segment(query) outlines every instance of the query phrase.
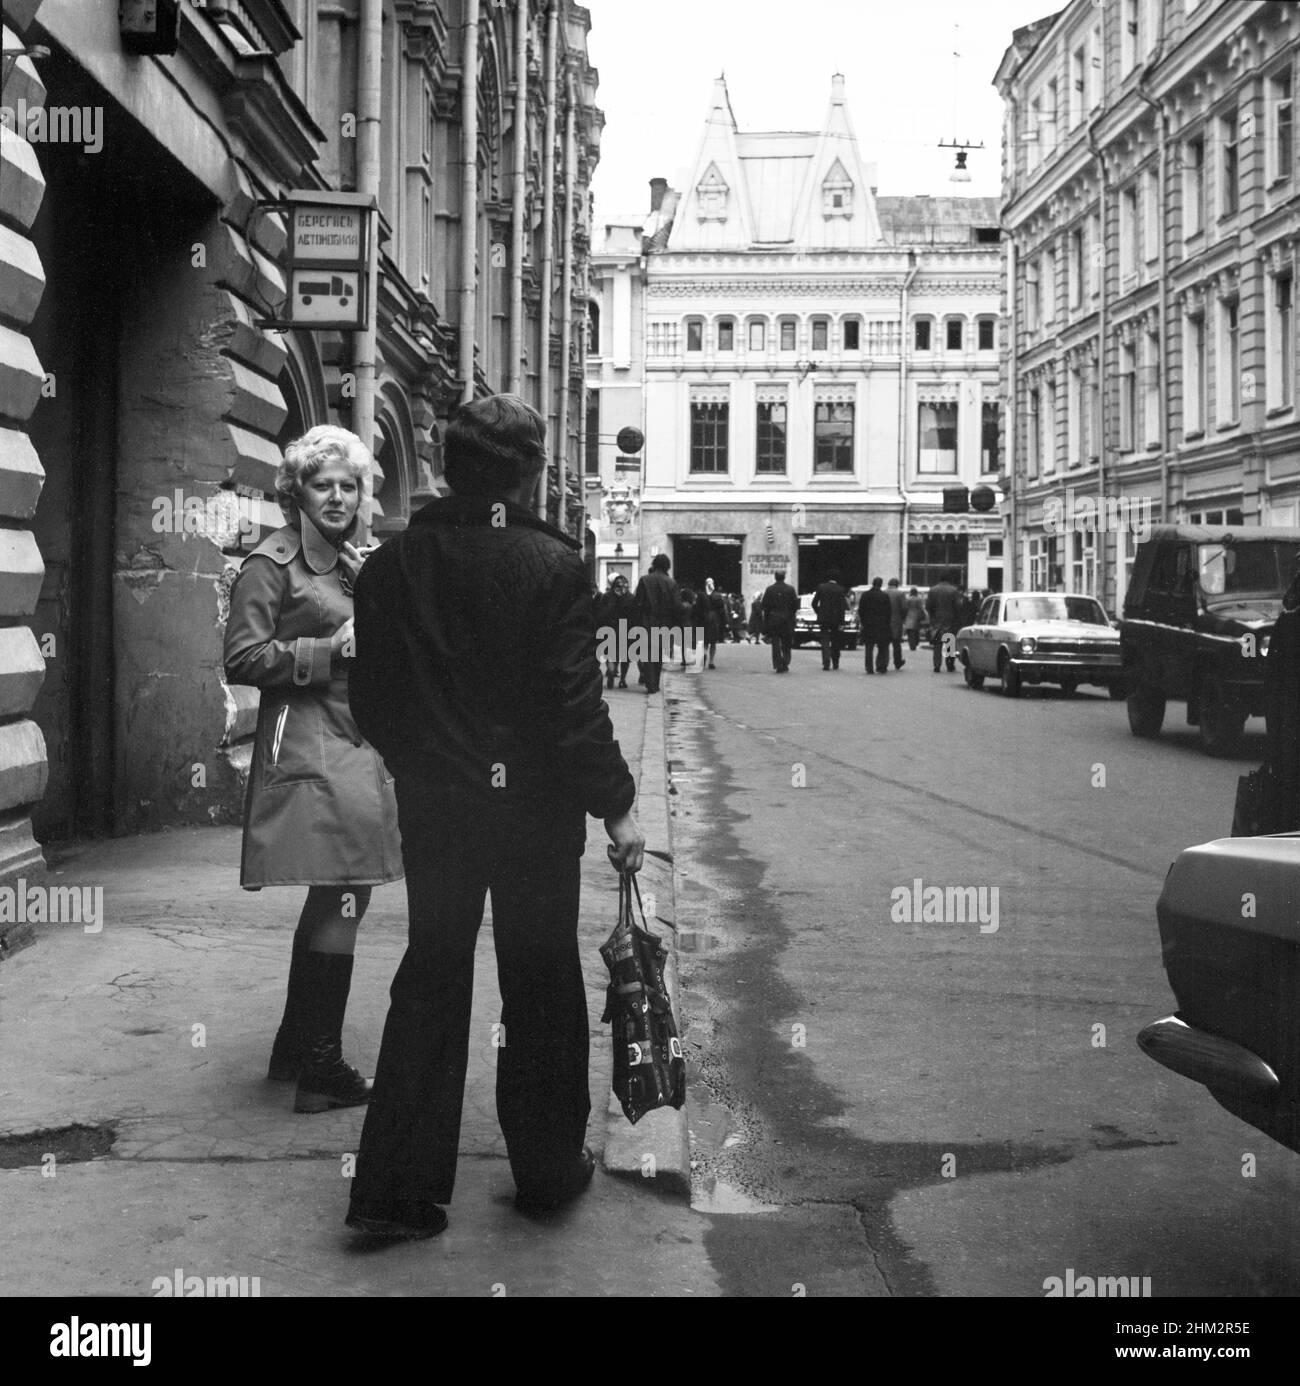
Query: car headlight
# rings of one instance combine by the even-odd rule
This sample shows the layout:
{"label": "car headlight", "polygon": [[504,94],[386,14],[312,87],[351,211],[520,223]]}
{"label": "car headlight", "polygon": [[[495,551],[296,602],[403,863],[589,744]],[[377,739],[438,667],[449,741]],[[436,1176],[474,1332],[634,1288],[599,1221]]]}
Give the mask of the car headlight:
{"label": "car headlight", "polygon": [[1025,654],[1033,654],[1037,647],[1037,642],[1035,638],[1031,637],[1022,637],[1019,641],[1018,648],[1020,653]]}

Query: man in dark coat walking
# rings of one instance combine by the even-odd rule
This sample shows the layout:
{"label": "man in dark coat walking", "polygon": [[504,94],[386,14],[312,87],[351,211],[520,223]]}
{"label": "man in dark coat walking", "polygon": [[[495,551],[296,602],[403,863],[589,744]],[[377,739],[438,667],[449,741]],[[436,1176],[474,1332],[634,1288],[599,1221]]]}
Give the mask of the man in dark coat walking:
{"label": "man in dark coat walking", "polygon": [[636,628],[635,605],[626,576],[618,574],[611,579],[607,591],[597,596],[593,607],[598,636],[614,654],[605,660],[606,687],[613,689],[616,669],[620,688],[627,689],[626,678],[631,659],[625,657],[632,632]]}
{"label": "man in dark coat walking", "polygon": [[521,1209],[547,1209],[577,1197],[590,1181],[595,1160],[583,1144],[588,1117],[588,1009],[577,939],[581,862],[588,814],[604,820],[615,866],[634,873],[642,863],[644,840],[631,812],[636,787],[616,741],[601,691],[590,590],[579,544],[537,517],[529,505],[545,462],[545,422],[523,399],[503,394],[462,406],[446,431],[445,473],[453,494],[427,504],[365,563],[355,587],[355,654],[349,700],[356,724],[394,774],[408,895],[409,945],[395,978],[370,1104],[360,1142],[348,1226],[390,1240],[429,1237],[443,1230],[454,1184],[469,1042],[476,939],[489,891],[502,1000],[501,1039],[496,1061],[497,1108]]}
{"label": "man in dark coat walking", "polygon": [[774,581],[764,592],[762,602],[764,629],[770,639],[774,672],[788,672],[790,663],[796,615],[799,607],[799,600],[794,588],[785,582],[785,570],[774,572]]}
{"label": "man in dark coat walking", "polygon": [[847,595],[840,583],[838,572],[831,572],[826,581],[819,585],[813,596],[812,607],[818,618],[823,666],[824,671],[839,668],[842,643],[842,630],[847,610]]}
{"label": "man in dark coat walking", "polygon": [[857,614],[864,648],[864,666],[867,674],[888,672],[889,652],[891,633],[891,608],[889,599],[883,590],[881,577],[875,577],[870,589],[863,593],[859,601]]}
{"label": "man in dark coat walking", "polygon": [[682,601],[678,585],[669,575],[671,564],[668,555],[660,553],[652,558],[650,571],[641,578],[637,587],[634,600],[636,623],[646,644],[647,658],[642,662],[647,694],[654,694],[660,690],[663,662],[670,645],[673,630],[681,624]]}
{"label": "man in dark coat walking", "polygon": [[890,631],[890,639],[894,670],[901,669],[905,663],[902,653],[902,644],[907,607],[907,598],[901,588],[898,578],[890,578],[886,586],[886,595],[889,601],[891,614]]}
{"label": "man in dark coat walking", "polygon": [[[933,672],[940,672],[942,660],[946,662],[947,671],[953,672],[955,668],[955,634],[961,627],[962,595],[957,584],[958,574],[949,570],[929,591],[926,598],[926,609],[931,619],[932,632]],[[944,654],[945,637],[952,637],[948,649],[954,653]]]}

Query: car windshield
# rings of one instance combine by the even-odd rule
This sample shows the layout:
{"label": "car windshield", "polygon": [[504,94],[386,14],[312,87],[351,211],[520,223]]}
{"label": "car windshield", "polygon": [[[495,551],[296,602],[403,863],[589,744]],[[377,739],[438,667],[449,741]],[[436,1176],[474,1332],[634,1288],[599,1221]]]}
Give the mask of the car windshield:
{"label": "car windshield", "polygon": [[1070,620],[1096,625],[1109,625],[1108,620],[1102,607],[1096,600],[1086,597],[1055,594],[1035,594],[1027,596],[1009,598],[1006,603],[1005,620],[1009,622],[1023,622],[1057,620]]}
{"label": "car windshield", "polygon": [[1269,592],[1280,593],[1287,587],[1300,554],[1300,543],[1279,541],[1275,542],[1261,541],[1231,545],[1203,544],[1198,546],[1199,585],[1206,596],[1218,596],[1249,592]]}

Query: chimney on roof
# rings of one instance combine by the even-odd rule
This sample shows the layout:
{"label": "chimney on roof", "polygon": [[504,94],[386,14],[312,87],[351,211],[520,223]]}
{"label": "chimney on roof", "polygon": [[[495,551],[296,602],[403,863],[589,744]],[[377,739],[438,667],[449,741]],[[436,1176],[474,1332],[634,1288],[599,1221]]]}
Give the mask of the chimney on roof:
{"label": "chimney on roof", "polygon": [[649,179],[651,196],[650,201],[650,211],[655,212],[660,211],[665,193],[668,186],[667,179],[660,177]]}

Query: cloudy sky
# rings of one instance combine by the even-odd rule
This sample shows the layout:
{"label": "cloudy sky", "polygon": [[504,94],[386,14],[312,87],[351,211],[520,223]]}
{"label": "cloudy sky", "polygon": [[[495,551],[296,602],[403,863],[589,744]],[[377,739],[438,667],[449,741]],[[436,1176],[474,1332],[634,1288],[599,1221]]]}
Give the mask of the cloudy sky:
{"label": "cloudy sky", "polygon": [[[585,0],[592,17],[589,51],[601,77],[597,101],[607,118],[594,185],[597,222],[648,208],[648,179],[659,175],[681,188],[701,139],[714,79],[725,71],[734,113],[741,130],[820,129],[827,108],[833,72],[843,72],[850,112],[865,161],[877,163],[881,195],[966,193],[991,196],[999,193],[1001,104],[991,81],[1014,29],[1063,7],[1063,0],[796,0]],[[953,153],[934,146],[953,137],[987,146],[969,155],[970,184],[952,184]]]}

